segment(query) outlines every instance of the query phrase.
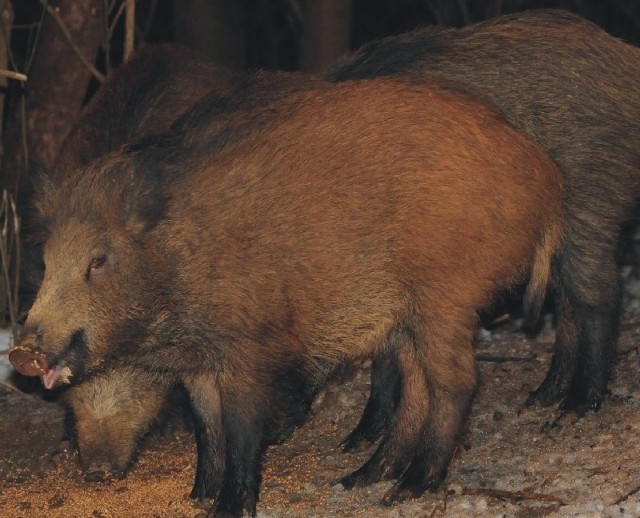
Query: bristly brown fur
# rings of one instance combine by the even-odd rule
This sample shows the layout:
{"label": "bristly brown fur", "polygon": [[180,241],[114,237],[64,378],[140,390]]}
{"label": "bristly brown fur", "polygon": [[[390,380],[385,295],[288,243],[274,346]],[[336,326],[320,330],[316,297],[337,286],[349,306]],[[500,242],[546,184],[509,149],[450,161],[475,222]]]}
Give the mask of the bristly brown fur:
{"label": "bristly brown fur", "polygon": [[[552,159],[482,102],[436,81],[422,86],[399,80],[377,80],[329,85],[303,81],[281,92],[280,81],[264,81],[264,93],[229,118],[220,117],[204,102],[183,118],[182,137],[170,148],[146,144],[125,148],[90,165],[76,182],[63,182],[52,196],[53,228],[45,247],[46,275],[26,325],[26,333],[47,355],[50,366],[91,373],[117,360],[181,380],[189,392],[195,413],[199,460],[193,496],[216,496],[215,513],[220,516],[255,514],[263,452],[268,444],[285,436],[304,418],[318,384],[330,369],[350,359],[394,351],[402,380],[396,413],[375,455],[344,484],[364,484],[387,478],[399,479],[388,501],[437,487],[443,479],[477,384],[472,338],[477,326],[477,311],[490,305],[495,295],[534,274],[536,297],[561,237],[562,178]],[[154,226],[143,224],[150,211],[126,210],[126,194],[135,189],[143,206],[166,202],[145,186],[158,172],[144,170],[150,164],[161,164],[168,206]],[[69,335],[83,334],[89,355],[81,367],[68,354]],[[87,262],[97,254],[106,258],[100,268],[87,272]]]}

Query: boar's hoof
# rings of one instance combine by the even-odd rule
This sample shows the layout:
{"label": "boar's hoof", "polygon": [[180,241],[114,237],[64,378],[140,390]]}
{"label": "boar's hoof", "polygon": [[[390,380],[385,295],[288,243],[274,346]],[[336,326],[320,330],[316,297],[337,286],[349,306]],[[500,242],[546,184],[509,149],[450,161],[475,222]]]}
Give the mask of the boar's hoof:
{"label": "boar's hoof", "polygon": [[597,412],[601,407],[604,397],[607,392],[606,385],[598,387],[596,384],[581,383],[574,381],[569,390],[567,395],[561,403],[560,409],[567,412],[573,412],[581,419],[589,411]]}
{"label": "boar's hoof", "polygon": [[42,376],[48,371],[48,361],[46,357],[43,353],[33,350],[25,346],[19,345],[9,350],[9,361],[20,374],[27,376]]}

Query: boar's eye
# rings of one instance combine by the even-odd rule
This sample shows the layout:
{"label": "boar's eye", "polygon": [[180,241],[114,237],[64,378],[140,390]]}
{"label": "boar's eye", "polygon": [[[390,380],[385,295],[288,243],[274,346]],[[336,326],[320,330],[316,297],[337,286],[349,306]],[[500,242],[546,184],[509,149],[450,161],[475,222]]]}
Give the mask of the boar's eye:
{"label": "boar's eye", "polygon": [[91,258],[87,267],[85,274],[85,279],[89,280],[93,271],[102,267],[106,261],[106,255],[100,254],[101,255],[96,255]]}

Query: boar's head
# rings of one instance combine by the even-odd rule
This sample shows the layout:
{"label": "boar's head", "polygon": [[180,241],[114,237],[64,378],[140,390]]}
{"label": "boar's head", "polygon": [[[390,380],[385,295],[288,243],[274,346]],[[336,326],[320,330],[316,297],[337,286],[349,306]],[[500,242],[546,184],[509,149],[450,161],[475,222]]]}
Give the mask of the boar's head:
{"label": "boar's head", "polygon": [[21,341],[10,353],[10,359],[17,370],[27,375],[40,375],[46,388],[52,388],[63,382],[76,382],[88,373],[100,368],[111,359],[125,355],[145,341],[150,317],[162,296],[158,291],[162,286],[163,259],[152,239],[152,230],[162,217],[167,198],[162,192],[160,176],[153,167],[136,167],[132,156],[122,152],[98,160],[80,173],[71,175],[59,186],[44,178],[41,184],[35,206],[41,221],[45,268],[44,278],[27,319]]}

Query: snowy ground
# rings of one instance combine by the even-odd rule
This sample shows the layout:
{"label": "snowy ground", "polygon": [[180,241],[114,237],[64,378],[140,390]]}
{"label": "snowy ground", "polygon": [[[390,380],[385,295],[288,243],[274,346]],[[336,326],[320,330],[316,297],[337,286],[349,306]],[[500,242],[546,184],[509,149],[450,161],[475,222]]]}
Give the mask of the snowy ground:
{"label": "snowy ground", "polygon": [[10,329],[0,329],[0,382],[8,382],[12,371],[12,368],[8,360],[7,351],[11,347],[12,343],[12,337]]}

